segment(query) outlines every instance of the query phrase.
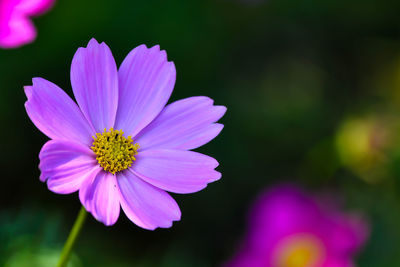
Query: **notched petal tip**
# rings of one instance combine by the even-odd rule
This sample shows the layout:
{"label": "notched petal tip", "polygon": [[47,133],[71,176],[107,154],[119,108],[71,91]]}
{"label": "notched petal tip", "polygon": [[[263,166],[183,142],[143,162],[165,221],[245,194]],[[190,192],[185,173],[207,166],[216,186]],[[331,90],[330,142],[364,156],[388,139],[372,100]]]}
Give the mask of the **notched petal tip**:
{"label": "notched petal tip", "polygon": [[214,108],[219,110],[217,111],[221,113],[221,117],[224,116],[227,110],[227,107],[222,105],[216,105]]}
{"label": "notched petal tip", "polygon": [[139,53],[143,53],[148,50],[150,49],[144,44],[141,44],[139,45],[130,51],[127,56],[131,55],[129,54]]}
{"label": "notched petal tip", "polygon": [[29,100],[32,96],[32,92],[33,94],[32,90],[33,90],[32,86],[25,86],[23,87],[24,91],[24,92],[27,98],[27,100],[25,103],[25,106]]}
{"label": "notched petal tip", "polygon": [[35,77],[33,78],[32,79],[32,85],[27,85],[23,87],[24,91],[25,94],[28,100],[32,97],[33,93],[33,87],[38,86],[38,83],[40,83],[48,81],[40,77]]}
{"label": "notched petal tip", "polygon": [[159,229],[165,229],[170,228],[175,224],[173,223],[177,222],[181,220],[181,212],[179,208],[178,208],[177,212],[174,216],[169,222],[162,225],[156,225],[158,226],[152,225],[141,225],[140,227],[144,228],[144,229],[153,231]]}
{"label": "notched petal tip", "polygon": [[77,54],[79,50],[79,52],[81,52],[85,51],[87,49],[94,49],[98,47],[105,46],[108,48],[107,44],[104,42],[99,43],[96,38],[91,38],[87,44],[88,45],[80,47],[76,50],[78,51],[74,54]]}
{"label": "notched petal tip", "polygon": [[210,157],[215,161],[213,163],[213,167],[214,169],[218,167],[219,166],[219,162],[214,158]]}
{"label": "notched petal tip", "polygon": [[210,181],[210,183],[216,181],[220,180],[222,176],[222,174],[220,172],[216,171],[215,170],[211,176],[210,177],[209,183]]}
{"label": "notched petal tip", "polygon": [[89,46],[98,45],[99,45],[99,43],[95,38],[91,38],[88,43],[86,47],[88,48]]}
{"label": "notched petal tip", "polygon": [[173,226],[175,222],[177,222],[181,220],[181,212],[179,206],[176,212],[173,216],[174,216],[169,222],[163,225],[156,226],[152,225],[153,226],[139,226],[147,230],[153,231],[159,229],[164,229],[171,228]]}
{"label": "notched petal tip", "polygon": [[159,53],[159,57],[164,61],[168,63],[172,63],[170,67],[173,67],[171,68],[175,69],[175,65],[174,65],[173,61],[168,61],[168,58],[166,50],[163,50],[161,49],[159,44],[157,44],[152,47],[148,48],[145,46],[148,51],[151,52]]}
{"label": "notched petal tip", "polygon": [[164,60],[166,60],[166,52],[165,50],[161,50],[159,45],[158,44],[153,46],[149,48],[148,47],[148,52],[153,53],[158,53],[160,57]]}
{"label": "notched petal tip", "polygon": [[[39,177],[39,179],[41,182],[45,182],[49,179],[49,175],[46,173],[41,171],[41,173]],[[39,168],[40,170],[40,167]]]}
{"label": "notched petal tip", "polygon": [[106,43],[104,42],[98,42],[95,38],[91,38],[87,44],[87,45],[83,47],[79,47],[76,53],[74,54],[78,54],[78,52],[80,53],[85,52],[89,50],[96,49],[105,49],[103,48],[110,50],[110,49]]}
{"label": "notched petal tip", "polygon": [[217,128],[219,128],[219,132],[223,130],[224,126],[224,124],[218,123],[214,123],[214,126]]}

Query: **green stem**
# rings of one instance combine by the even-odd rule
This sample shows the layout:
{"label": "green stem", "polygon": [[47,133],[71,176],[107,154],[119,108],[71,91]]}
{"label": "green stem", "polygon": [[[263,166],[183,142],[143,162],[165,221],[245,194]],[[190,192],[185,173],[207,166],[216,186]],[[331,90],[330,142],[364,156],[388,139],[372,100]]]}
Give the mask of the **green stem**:
{"label": "green stem", "polygon": [[87,216],[87,213],[84,207],[82,206],[79,213],[77,218],[70,233],[61,253],[61,254],[57,267],[66,267],[68,262],[68,260],[74,245],[81,231],[83,225]]}

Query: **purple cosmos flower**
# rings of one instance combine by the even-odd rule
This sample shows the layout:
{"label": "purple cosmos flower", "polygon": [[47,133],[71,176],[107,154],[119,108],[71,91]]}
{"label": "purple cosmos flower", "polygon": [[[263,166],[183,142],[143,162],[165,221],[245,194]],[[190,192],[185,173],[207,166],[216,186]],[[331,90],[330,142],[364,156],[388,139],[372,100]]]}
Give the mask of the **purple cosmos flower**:
{"label": "purple cosmos flower", "polygon": [[0,0],[0,48],[14,48],[32,42],[36,37],[36,31],[33,24],[30,19],[30,17],[39,15],[47,11],[53,5],[55,0]]}
{"label": "purple cosmos flower", "polygon": [[333,205],[322,206],[297,188],[290,186],[278,186],[262,195],[255,205],[250,214],[250,222],[247,236],[241,250],[226,266],[233,267],[348,267],[353,266],[352,259],[355,254],[366,241],[368,234],[368,228],[365,222],[359,217],[342,213]]}
{"label": "purple cosmos flower", "polygon": [[218,180],[222,175],[214,170],[219,164],[214,158],[190,150],[202,146],[217,136],[224,126],[216,123],[226,112],[225,106],[213,106],[213,100],[207,97],[192,97],[177,101],[165,106],[173,90],[176,74],[174,63],[167,61],[167,54],[157,46],[151,48],[141,45],[132,50],[125,59],[118,70],[109,47],[92,39],[86,48],[79,48],[74,56],[71,67],[71,84],[78,105],[61,89],[54,84],[41,78],[33,78],[33,86],[25,86],[25,93],[28,99],[25,105],[29,117],[38,128],[51,139],[43,147],[39,155],[41,175],[40,180],[47,183],[49,189],[55,193],[68,194],[79,190],[79,198],[84,207],[98,220],[107,225],[112,225],[117,221],[121,207],[129,219],[139,226],[146,229],[165,228],[170,227],[173,221],[180,220],[181,213],[177,203],[166,191],[177,193],[192,193],[205,188],[208,183]]}

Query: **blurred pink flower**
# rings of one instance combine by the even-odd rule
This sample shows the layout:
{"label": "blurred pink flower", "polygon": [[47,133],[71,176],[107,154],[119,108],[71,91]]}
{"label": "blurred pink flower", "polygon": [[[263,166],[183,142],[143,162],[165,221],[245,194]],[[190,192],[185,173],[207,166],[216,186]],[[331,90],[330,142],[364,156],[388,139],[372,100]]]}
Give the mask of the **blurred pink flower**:
{"label": "blurred pink flower", "polygon": [[0,0],[0,48],[13,48],[21,46],[31,42],[36,38],[36,30],[30,18],[31,17],[39,15],[47,11],[53,4],[56,0]]}
{"label": "blurred pink flower", "polygon": [[290,186],[279,186],[263,194],[256,203],[250,214],[250,221],[247,235],[239,252],[226,266],[233,267],[353,267],[353,258],[360,248],[366,242],[369,232],[366,222],[356,215],[343,213],[333,206],[323,206],[297,188]]}

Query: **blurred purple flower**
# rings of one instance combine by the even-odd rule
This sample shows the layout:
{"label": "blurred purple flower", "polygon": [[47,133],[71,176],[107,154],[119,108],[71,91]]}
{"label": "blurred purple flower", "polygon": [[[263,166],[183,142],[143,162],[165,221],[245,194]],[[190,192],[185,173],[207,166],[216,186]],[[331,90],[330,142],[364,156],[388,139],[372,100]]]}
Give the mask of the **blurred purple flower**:
{"label": "blurred purple flower", "polygon": [[168,62],[166,52],[160,50],[158,45],[151,48],[141,45],[132,50],[125,59],[118,70],[109,47],[92,39],[86,48],[79,48],[74,56],[71,67],[71,78],[72,88],[78,105],[56,85],[41,78],[33,78],[33,85],[24,87],[28,99],[25,105],[27,113],[34,124],[51,139],[43,147],[39,155],[40,159],[41,181],[47,181],[48,188],[55,193],[68,194],[79,190],[79,198],[84,207],[98,220],[107,225],[113,225],[119,217],[120,205],[129,219],[139,226],[146,229],[165,228],[170,227],[173,221],[180,220],[181,212],[176,202],[166,191],[177,193],[193,193],[206,187],[208,183],[218,180],[222,175],[214,170],[219,164],[214,158],[189,150],[202,146],[217,136],[223,128],[222,124],[215,123],[227,112],[225,106],[214,106],[212,99],[203,96],[186,98],[165,106],[173,90],[176,74],[174,62]]}
{"label": "blurred purple flower", "polygon": [[31,42],[36,38],[36,30],[30,18],[31,17],[39,15],[45,12],[51,8],[55,1],[56,0],[0,0],[0,48],[13,48],[21,46]]}
{"label": "blurred purple flower", "polygon": [[353,258],[360,248],[366,241],[369,233],[367,225],[359,216],[341,213],[334,205],[323,206],[305,193],[294,187],[285,185],[277,187],[263,194],[251,211],[248,232],[245,240],[239,252],[226,266],[233,267],[340,267],[348,267],[353,266]]}

